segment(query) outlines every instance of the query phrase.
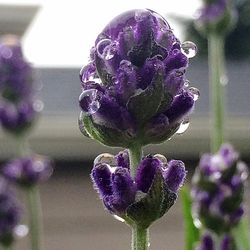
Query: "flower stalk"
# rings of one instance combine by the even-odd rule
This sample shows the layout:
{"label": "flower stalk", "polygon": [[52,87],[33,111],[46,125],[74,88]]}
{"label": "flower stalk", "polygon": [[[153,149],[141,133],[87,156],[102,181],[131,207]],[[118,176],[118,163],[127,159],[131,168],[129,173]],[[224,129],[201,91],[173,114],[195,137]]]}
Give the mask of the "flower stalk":
{"label": "flower stalk", "polygon": [[224,86],[226,83],[225,69],[224,50],[224,36],[213,32],[211,32],[208,37],[209,55],[209,74],[210,92],[211,118],[212,124],[211,129],[212,127],[211,136],[211,150],[214,154],[220,147],[224,141]]}
{"label": "flower stalk", "polygon": [[28,188],[26,192],[27,198],[27,205],[29,213],[29,231],[30,229],[31,250],[40,250],[41,248],[41,211],[40,196],[39,191],[37,186],[31,186],[33,187]]}
{"label": "flower stalk", "polygon": [[147,229],[141,228],[137,226],[134,226],[132,230],[132,250],[148,250],[149,248],[149,229]]}
{"label": "flower stalk", "polygon": [[[149,230],[147,227],[146,229],[142,228],[137,225],[134,225],[132,228],[132,240],[131,249],[134,250],[147,250],[149,247]],[[131,172],[131,176],[134,177],[135,177],[137,169],[142,157],[142,150],[141,146],[135,145],[132,147],[130,147],[129,151]]]}
{"label": "flower stalk", "polygon": [[142,158],[143,150],[142,152],[142,147],[138,145],[133,145],[135,146],[130,147],[129,152],[130,165],[131,169],[130,168],[131,174],[132,175],[130,176],[135,177],[137,168]]}

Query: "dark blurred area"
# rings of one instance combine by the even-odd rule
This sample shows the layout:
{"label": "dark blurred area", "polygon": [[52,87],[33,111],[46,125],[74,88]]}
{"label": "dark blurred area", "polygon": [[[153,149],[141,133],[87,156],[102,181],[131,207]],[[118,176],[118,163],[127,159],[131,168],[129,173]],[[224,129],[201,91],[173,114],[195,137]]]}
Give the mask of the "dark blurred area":
{"label": "dark blurred area", "polygon": [[[236,60],[249,59],[250,55],[250,42],[249,44],[250,38],[250,0],[232,0],[236,10],[237,22],[233,30],[226,36],[225,43],[225,53],[227,58]],[[197,57],[207,57],[207,40],[203,37],[200,34],[196,29],[194,23],[193,19],[188,19],[176,16],[174,18],[184,29],[184,33],[185,40],[189,40],[194,42],[197,46],[199,50]]]}

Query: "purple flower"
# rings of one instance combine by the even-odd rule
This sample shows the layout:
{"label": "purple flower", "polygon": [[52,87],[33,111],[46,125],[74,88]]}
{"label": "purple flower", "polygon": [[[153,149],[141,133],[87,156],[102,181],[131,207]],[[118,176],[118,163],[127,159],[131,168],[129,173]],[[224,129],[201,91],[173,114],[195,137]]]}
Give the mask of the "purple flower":
{"label": "purple flower", "polygon": [[15,193],[13,191],[10,187],[6,180],[2,177],[0,177],[0,242],[2,245],[7,246],[11,245],[14,239],[14,232],[16,227],[20,223],[21,209],[16,199]]}
{"label": "purple flower", "polygon": [[142,145],[161,142],[171,137],[178,129],[184,120],[193,110],[194,103],[198,96],[198,90],[194,91],[194,88],[188,88],[185,73],[188,66],[188,58],[195,56],[196,48],[192,42],[181,43],[174,35],[167,21],[160,15],[150,10],[144,10],[133,10],[123,13],[112,20],[98,36],[94,46],[91,50],[90,63],[80,71],[80,77],[82,84],[82,93],[79,98],[79,104],[82,111],[80,116],[79,123],[80,128],[83,133],[107,145],[129,147],[131,143],[136,141]]}
{"label": "purple flower", "polygon": [[47,158],[43,156],[38,155],[34,155],[32,156],[20,158],[13,160],[5,165],[2,170],[3,175],[8,179],[13,182],[24,187],[30,187],[39,183],[47,180],[51,175],[53,170],[51,161]]}
{"label": "purple flower", "polygon": [[195,218],[199,220],[207,228],[218,234],[222,232],[227,232],[237,224],[241,218],[244,212],[243,205],[243,201],[244,185],[248,176],[247,166],[243,162],[239,161],[239,154],[235,151],[231,145],[225,143],[217,153],[213,155],[208,154],[202,155],[199,165],[193,178],[193,186],[192,190],[193,204],[193,213]]}
{"label": "purple flower", "polygon": [[206,233],[202,236],[201,242],[201,246],[195,249],[198,250],[215,250],[215,244],[213,239],[211,235],[212,234]]}
{"label": "purple flower", "polygon": [[151,216],[151,221],[148,222],[149,224],[163,215],[167,209],[171,207],[176,199],[178,190],[183,184],[186,174],[184,164],[180,161],[173,160],[168,163],[158,156],[147,156],[143,158],[138,167],[135,178],[131,177],[127,151],[125,150],[114,156],[107,154],[103,154],[97,157],[94,163],[94,167],[91,174],[93,184],[105,206],[108,211],[125,219],[131,216],[134,220],[138,219],[133,213],[139,214],[135,209],[142,209],[142,215],[145,208],[149,213],[153,208]]}
{"label": "purple flower", "polygon": [[0,122],[3,128],[9,132],[15,134],[20,134],[27,130],[32,124],[36,117],[38,112],[41,111],[42,105],[37,105],[41,102],[34,100],[33,77],[32,67],[24,59],[20,43],[15,36],[4,36],[0,43]]}
{"label": "purple flower", "polygon": [[[201,243],[199,247],[195,248],[195,250],[217,250],[215,249],[222,250],[232,250],[234,245],[233,238],[227,234],[217,237],[217,239],[216,240],[216,236],[209,232],[205,232],[202,236],[201,241]],[[216,245],[216,242],[220,243],[217,249]]]}
{"label": "purple flower", "polygon": [[219,0],[207,1],[205,0],[203,5],[202,7],[198,12],[198,17],[196,21],[197,28],[203,32],[205,35],[207,31],[208,32],[226,33],[233,25],[236,19],[235,9],[233,8],[233,4],[231,0]]}

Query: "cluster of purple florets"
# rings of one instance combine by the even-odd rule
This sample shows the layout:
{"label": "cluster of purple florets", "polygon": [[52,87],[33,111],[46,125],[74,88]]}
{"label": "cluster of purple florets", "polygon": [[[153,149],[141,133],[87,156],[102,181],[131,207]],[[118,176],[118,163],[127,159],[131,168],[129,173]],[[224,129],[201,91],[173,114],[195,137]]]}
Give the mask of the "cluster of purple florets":
{"label": "cluster of purple florets", "polygon": [[82,111],[79,120],[80,128],[83,133],[109,146],[121,146],[127,148],[136,141],[142,145],[162,142],[171,137],[178,129],[193,109],[195,101],[199,95],[199,91],[189,85],[185,75],[188,64],[188,58],[194,56],[196,52],[196,46],[190,42],[183,44],[175,37],[167,21],[158,14],[150,10],[132,10],[124,13],[112,20],[97,37],[95,44],[91,51],[89,64],[81,69],[80,76],[82,84],[82,93],[79,99],[80,107]]}
{"label": "cluster of purple florets", "polygon": [[26,62],[23,56],[21,45],[16,37],[12,36],[5,36],[0,42],[0,122],[3,128],[13,134],[21,134],[29,128],[36,117],[41,105],[34,99],[33,82],[33,73],[30,64]]}
{"label": "cluster of purple florets", "polygon": [[183,185],[186,174],[184,163],[182,161],[174,160],[168,162],[164,156],[158,155],[153,156],[149,155],[143,158],[139,164],[134,178],[131,175],[128,151],[126,150],[114,156],[109,154],[102,154],[97,157],[94,163],[94,167],[91,174],[95,187],[106,208],[112,213],[121,217],[126,217],[127,208],[133,204],[146,197],[153,185],[156,174],[159,174],[163,181],[164,188],[169,190],[172,194],[172,205],[177,197],[177,193],[180,187]]}
{"label": "cluster of purple florets", "polygon": [[217,153],[213,155],[209,154],[202,155],[199,165],[193,178],[193,187],[192,191],[193,203],[193,214],[198,226],[202,225],[217,234],[220,234],[224,232],[230,232],[232,228],[236,226],[244,213],[243,201],[244,187],[248,174],[247,166],[243,162],[239,161],[239,154],[228,144],[224,144]]}

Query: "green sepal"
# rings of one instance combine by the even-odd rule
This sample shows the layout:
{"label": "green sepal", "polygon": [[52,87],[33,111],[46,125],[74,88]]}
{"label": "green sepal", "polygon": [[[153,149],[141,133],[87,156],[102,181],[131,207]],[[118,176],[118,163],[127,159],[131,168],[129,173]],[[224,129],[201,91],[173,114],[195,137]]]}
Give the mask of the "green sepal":
{"label": "green sepal", "polygon": [[127,105],[129,111],[134,117],[138,125],[140,126],[142,125],[155,115],[156,115],[161,104],[163,97],[163,74],[161,70],[158,70],[158,71],[155,75],[151,83],[145,90],[141,90],[140,93],[137,93],[129,98]]}
{"label": "green sepal", "polygon": [[108,127],[94,123],[91,117],[92,116],[84,115],[81,118],[84,125],[84,127],[87,133],[91,138],[96,140],[105,145],[113,147],[123,147],[128,148],[131,143],[132,140],[133,142],[133,136],[130,134],[125,132],[118,129]]}
{"label": "green sepal", "polygon": [[137,225],[138,227],[146,229],[155,221],[164,215],[168,209],[172,206],[177,198],[177,194],[168,189],[160,170],[156,171],[154,179],[150,188],[147,194],[140,201],[136,202],[129,206],[126,210],[125,220],[126,220],[128,224]]}
{"label": "green sepal", "polygon": [[169,127],[165,130],[157,130],[157,133],[154,133],[149,130],[147,124],[145,127],[143,132],[143,136],[141,136],[141,143],[142,145],[155,144],[159,144],[164,142],[169,139],[175,134],[178,129],[180,125],[181,124],[175,124],[174,126],[170,127]]}

